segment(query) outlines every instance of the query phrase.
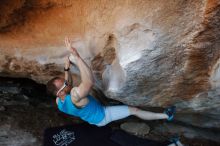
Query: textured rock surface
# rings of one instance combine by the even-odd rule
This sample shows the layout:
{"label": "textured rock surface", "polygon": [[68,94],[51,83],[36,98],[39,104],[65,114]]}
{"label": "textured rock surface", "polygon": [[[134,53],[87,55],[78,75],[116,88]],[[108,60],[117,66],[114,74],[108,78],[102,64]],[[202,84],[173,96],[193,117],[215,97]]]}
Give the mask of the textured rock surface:
{"label": "textured rock surface", "polygon": [[73,46],[77,47],[80,54],[91,66],[96,78],[96,87],[102,89],[109,98],[116,99],[129,105],[164,107],[171,104],[175,104],[178,108],[179,115],[177,119],[193,125],[211,128],[216,127],[220,128],[220,113],[219,109],[220,101],[220,38],[220,4],[219,0],[204,0],[200,1],[188,0],[169,1],[157,0],[140,0],[136,1],[130,0],[116,0],[110,1],[104,0],[100,1],[86,0],[67,0],[1,0],[0,5],[0,76],[26,77],[31,78],[39,82],[44,83],[52,77],[62,73],[63,59],[67,52],[64,47],[63,38],[67,35],[72,37]]}
{"label": "textured rock surface", "polygon": [[136,122],[127,122],[122,124],[121,123],[120,128],[125,131],[134,135],[136,135],[143,136],[148,134],[150,130],[150,128],[146,123]]}
{"label": "textured rock surface", "polygon": [[[163,124],[157,125],[153,131],[150,132],[155,133],[160,133],[165,136],[169,133],[172,135],[182,135],[186,137],[186,138],[193,139],[201,139],[201,141],[205,141],[210,140],[216,142],[216,144],[206,144],[209,145],[219,145],[220,140],[219,139],[220,135],[219,132],[215,131],[216,130],[203,129],[188,127],[183,125],[173,124],[174,123],[166,124],[165,123]],[[162,134],[163,133],[165,134]]]}
{"label": "textured rock surface", "polygon": [[[62,112],[59,112],[57,108],[54,104],[55,101],[51,101],[46,95],[44,91],[45,89],[45,85],[39,85],[34,82],[26,79],[22,79],[2,78],[0,76],[0,146],[37,146],[42,145],[44,130],[49,127],[55,127],[63,125],[70,125],[74,123],[82,123],[82,121],[77,118],[63,114]],[[140,121],[140,119],[131,117],[126,119],[115,122],[108,125],[114,130],[121,128],[130,133],[134,134],[139,137],[146,138],[159,141],[163,141],[167,140],[177,134],[180,136],[181,141],[184,145],[197,146],[215,146],[219,145],[219,133],[217,129],[213,130],[188,126],[183,123],[176,124],[175,122],[170,123],[166,123],[166,121]],[[15,93],[12,89],[16,89]],[[151,130],[149,129],[148,125],[150,126]]]}
{"label": "textured rock surface", "polygon": [[[61,125],[77,123],[81,122],[80,120],[75,118],[69,117],[67,118],[65,115],[58,111],[53,102],[46,96],[45,91],[45,86],[36,84],[36,83],[30,80],[24,79],[19,79],[1,78],[0,76],[0,146],[37,146],[42,145],[44,132],[45,129],[51,127],[61,126]],[[14,89],[18,92],[16,92],[10,89]]]}

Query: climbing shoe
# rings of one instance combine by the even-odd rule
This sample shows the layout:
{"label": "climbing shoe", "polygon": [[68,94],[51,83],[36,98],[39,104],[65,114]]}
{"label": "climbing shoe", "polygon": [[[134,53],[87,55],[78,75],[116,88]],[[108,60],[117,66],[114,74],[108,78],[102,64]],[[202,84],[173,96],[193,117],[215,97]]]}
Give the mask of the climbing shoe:
{"label": "climbing shoe", "polygon": [[177,136],[173,136],[172,139],[171,137],[169,141],[173,144],[175,144],[175,146],[179,146],[178,143],[180,143],[179,138],[179,136],[175,135]]}
{"label": "climbing shoe", "polygon": [[176,106],[172,106],[167,108],[166,108],[164,112],[164,113],[168,115],[168,119],[166,120],[171,121],[172,121],[174,117],[174,115],[176,111]]}

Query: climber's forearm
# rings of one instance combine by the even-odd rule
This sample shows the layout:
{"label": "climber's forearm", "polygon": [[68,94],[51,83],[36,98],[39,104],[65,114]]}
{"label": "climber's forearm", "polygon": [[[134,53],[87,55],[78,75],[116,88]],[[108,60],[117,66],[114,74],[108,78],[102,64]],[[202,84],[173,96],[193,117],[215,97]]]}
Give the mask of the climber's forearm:
{"label": "climber's forearm", "polygon": [[82,83],[81,84],[86,88],[91,88],[93,86],[94,80],[92,72],[88,65],[87,65],[83,59],[79,56],[77,57],[76,58],[76,64],[80,71],[81,79]]}
{"label": "climber's forearm", "polygon": [[65,79],[68,83],[69,85],[74,86],[72,85],[73,83],[72,76],[70,71],[65,71]]}
{"label": "climber's forearm", "polygon": [[67,57],[66,58],[64,70],[65,74],[64,72],[65,76],[65,80],[69,83],[68,84],[72,86],[72,76],[70,70],[70,66],[71,64],[70,63],[69,56]]}

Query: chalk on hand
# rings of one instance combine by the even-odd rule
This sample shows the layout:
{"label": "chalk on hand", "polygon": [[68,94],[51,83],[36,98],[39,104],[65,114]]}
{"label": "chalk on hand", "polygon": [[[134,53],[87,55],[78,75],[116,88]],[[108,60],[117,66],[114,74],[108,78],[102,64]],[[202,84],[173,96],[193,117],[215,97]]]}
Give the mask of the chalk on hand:
{"label": "chalk on hand", "polygon": [[72,63],[76,64],[76,59],[74,55],[73,57],[72,53],[69,57],[69,59],[71,62]]}

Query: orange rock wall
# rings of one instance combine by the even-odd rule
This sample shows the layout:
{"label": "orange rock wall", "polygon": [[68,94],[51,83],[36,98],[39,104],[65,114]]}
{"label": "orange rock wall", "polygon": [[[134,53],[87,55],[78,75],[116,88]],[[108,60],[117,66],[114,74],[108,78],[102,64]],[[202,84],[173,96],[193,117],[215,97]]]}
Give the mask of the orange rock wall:
{"label": "orange rock wall", "polygon": [[[220,32],[219,28],[220,16],[220,2],[217,0],[204,0],[200,1],[188,0],[169,1],[157,0],[45,0],[1,0],[0,5],[0,76],[26,77],[31,78],[39,82],[45,83],[54,76],[62,74],[63,66],[63,59],[67,54],[63,41],[65,36],[70,36],[73,44],[78,50],[80,54],[91,67],[96,78],[96,87],[101,89],[110,97],[131,105],[150,106],[166,106],[172,104],[178,105],[182,110],[186,108],[202,108],[210,105],[203,105],[212,97],[210,104],[218,105],[217,98],[219,92],[220,80],[219,61],[220,55],[219,48]],[[73,72],[77,73],[76,69],[72,68]]]}

